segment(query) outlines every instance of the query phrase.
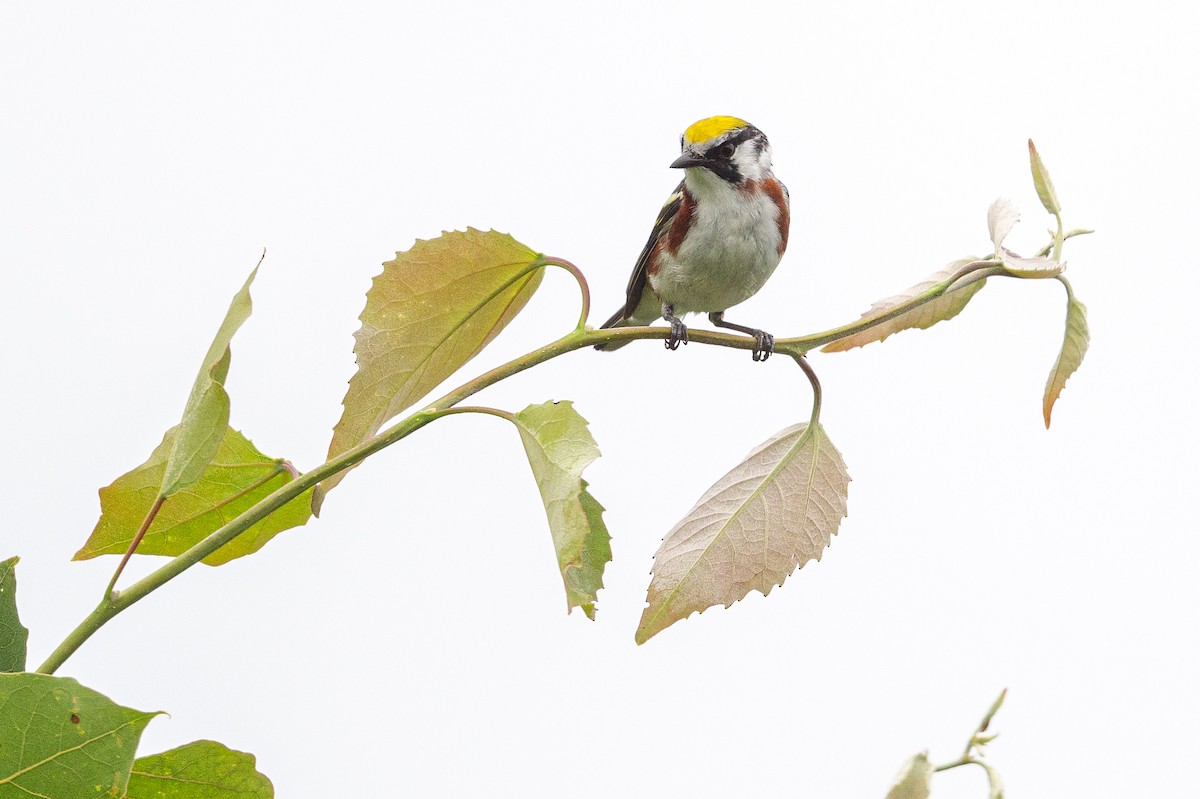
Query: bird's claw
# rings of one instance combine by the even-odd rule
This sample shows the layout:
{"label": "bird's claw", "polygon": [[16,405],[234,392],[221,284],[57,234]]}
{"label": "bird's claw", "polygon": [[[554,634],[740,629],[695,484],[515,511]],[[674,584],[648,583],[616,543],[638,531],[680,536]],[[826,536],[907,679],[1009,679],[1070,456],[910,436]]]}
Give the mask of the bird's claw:
{"label": "bird's claw", "polygon": [[673,351],[676,350],[681,343],[685,345],[688,343],[688,334],[686,326],[678,319],[671,320],[671,331],[668,337],[664,342],[666,348]]}
{"label": "bird's claw", "polygon": [[766,360],[773,353],[774,343],[774,337],[770,334],[763,331],[759,330],[755,332],[755,345],[752,354],[752,360],[756,362],[761,362]]}

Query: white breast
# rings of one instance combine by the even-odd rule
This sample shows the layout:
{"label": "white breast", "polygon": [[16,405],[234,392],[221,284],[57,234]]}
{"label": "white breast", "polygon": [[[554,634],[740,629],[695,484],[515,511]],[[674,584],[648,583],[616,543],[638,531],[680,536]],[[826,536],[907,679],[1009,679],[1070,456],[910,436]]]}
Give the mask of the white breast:
{"label": "white breast", "polygon": [[762,288],[780,262],[780,233],[778,223],[778,208],[766,194],[758,191],[749,195],[705,171],[697,169],[687,171],[701,173],[693,190],[693,175],[687,175],[689,189],[698,198],[689,234],[675,255],[661,252],[658,271],[649,277],[650,285],[663,302],[673,306],[676,314],[723,311],[746,300]]}

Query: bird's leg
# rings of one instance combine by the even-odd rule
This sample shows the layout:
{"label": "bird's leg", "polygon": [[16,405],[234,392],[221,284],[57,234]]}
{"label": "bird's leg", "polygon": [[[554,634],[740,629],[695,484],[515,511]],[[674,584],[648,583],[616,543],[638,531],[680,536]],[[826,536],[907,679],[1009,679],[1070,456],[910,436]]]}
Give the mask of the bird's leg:
{"label": "bird's leg", "polygon": [[773,353],[774,341],[773,336],[765,331],[725,321],[723,317],[724,311],[708,313],[709,321],[716,327],[731,329],[755,337],[755,346],[752,352],[752,360],[757,361],[764,361]]}
{"label": "bird's leg", "polygon": [[670,350],[676,350],[680,343],[688,344],[688,336],[687,329],[682,320],[674,315],[674,309],[672,305],[664,303],[661,309],[662,318],[669,322],[671,326],[671,331],[668,337],[665,341],[665,347]]}

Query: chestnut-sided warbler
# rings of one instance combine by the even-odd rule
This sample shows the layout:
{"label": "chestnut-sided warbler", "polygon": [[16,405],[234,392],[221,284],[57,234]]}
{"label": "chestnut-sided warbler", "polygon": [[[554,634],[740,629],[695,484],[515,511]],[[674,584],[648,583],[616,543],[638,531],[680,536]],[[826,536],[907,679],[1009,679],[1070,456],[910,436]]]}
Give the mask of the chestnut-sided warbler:
{"label": "chestnut-sided warbler", "polygon": [[[723,312],[756,294],[775,270],[787,245],[790,218],[788,192],[772,172],[771,150],[766,136],[752,124],[730,116],[716,116],[693,123],[681,137],[681,155],[669,166],[685,169],[684,179],[664,205],[629,280],[625,305],[600,327],[605,328],[648,325],[660,316],[672,325],[665,347],[672,350],[688,342],[687,329],[681,319],[686,313],[707,312],[711,324],[754,336],[753,360],[765,360],[773,351],[774,337],[761,330],[725,321]],[[600,344],[596,349],[613,351],[623,344]]]}

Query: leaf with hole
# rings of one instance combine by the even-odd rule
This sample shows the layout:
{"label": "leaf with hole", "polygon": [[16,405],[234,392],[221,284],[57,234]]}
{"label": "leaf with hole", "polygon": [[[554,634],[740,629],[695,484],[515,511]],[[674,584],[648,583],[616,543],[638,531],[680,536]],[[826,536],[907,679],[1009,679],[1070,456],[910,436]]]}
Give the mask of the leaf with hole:
{"label": "leaf with hole", "polygon": [[0,799],[103,797],[123,797],[138,741],[147,723],[159,713],[139,711],[117,705],[100,693],[85,687],[73,679],[30,673],[22,674],[0,674]]}

